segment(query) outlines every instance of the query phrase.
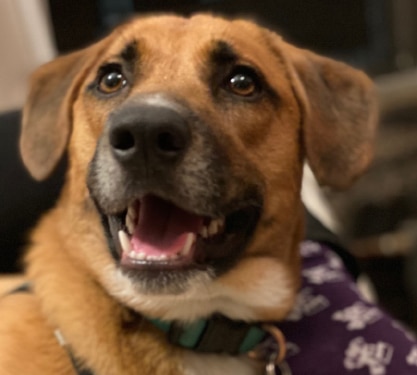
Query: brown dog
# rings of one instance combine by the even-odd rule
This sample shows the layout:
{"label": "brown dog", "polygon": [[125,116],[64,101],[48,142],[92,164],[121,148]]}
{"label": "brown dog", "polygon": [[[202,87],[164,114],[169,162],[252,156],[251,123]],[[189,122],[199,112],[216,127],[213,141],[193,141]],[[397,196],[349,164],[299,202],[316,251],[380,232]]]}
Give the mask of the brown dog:
{"label": "brown dog", "polygon": [[[97,44],[44,65],[32,76],[30,93],[24,112],[21,148],[23,159],[31,174],[39,180],[48,176],[67,149],[69,157],[69,168],[65,186],[55,209],[47,214],[34,232],[26,262],[32,293],[13,294],[1,299],[0,367],[3,374],[75,374],[67,349],[94,374],[163,374],[259,374],[264,366],[244,355],[199,354],[170,344],[166,336],[149,319],[190,323],[219,314],[232,320],[258,323],[283,319],[289,312],[299,285],[299,245],[303,225],[300,192],[303,162],[307,159],[320,183],[338,188],[346,187],[369,165],[376,122],[376,109],[372,85],[365,75],[345,65],[286,44],[278,35],[245,21],[232,21],[200,15],[188,19],[172,16],[137,19],[122,26]],[[60,346],[54,334],[58,329],[68,346]]]}

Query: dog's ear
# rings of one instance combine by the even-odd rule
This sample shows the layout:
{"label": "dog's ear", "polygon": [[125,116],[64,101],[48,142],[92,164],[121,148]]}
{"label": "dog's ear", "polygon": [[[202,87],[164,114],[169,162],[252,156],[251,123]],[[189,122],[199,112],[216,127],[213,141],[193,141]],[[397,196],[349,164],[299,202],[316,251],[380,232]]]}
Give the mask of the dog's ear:
{"label": "dog's ear", "polygon": [[78,94],[79,89],[83,80],[99,57],[105,46],[109,43],[110,36],[102,41],[82,50],[63,56],[43,65],[32,74],[29,85],[29,94],[24,107],[20,140],[20,151],[24,164],[35,179],[41,180],[47,177],[53,170],[64,153],[71,130],[72,114],[72,105]]}
{"label": "dog's ear", "polygon": [[294,92],[302,109],[303,123],[302,135],[307,159],[319,183],[325,185],[339,189],[347,188],[368,166],[373,156],[373,147],[378,119],[378,111],[374,86],[369,78],[363,73],[343,63],[317,55],[309,51],[300,49],[286,43],[280,39],[280,53],[287,66]]}

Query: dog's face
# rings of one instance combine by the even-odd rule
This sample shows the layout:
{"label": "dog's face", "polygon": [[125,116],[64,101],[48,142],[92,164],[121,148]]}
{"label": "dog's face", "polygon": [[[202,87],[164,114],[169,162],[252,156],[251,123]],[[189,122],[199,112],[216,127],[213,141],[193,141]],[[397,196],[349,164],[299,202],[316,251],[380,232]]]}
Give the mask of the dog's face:
{"label": "dog's face", "polygon": [[68,144],[70,164],[62,202],[68,222],[75,222],[69,240],[76,256],[90,268],[110,294],[136,310],[157,317],[188,320],[218,312],[236,319],[282,319],[291,307],[299,279],[297,250],[302,231],[300,192],[302,166],[306,155],[320,181],[336,187],[345,186],[363,170],[369,161],[375,120],[371,86],[364,76],[350,68],[287,45],[278,36],[248,22],[198,16],[189,19],[167,16],[134,20],[118,29],[105,39],[90,48],[59,59],[43,67],[34,75],[31,94],[25,112],[21,145],[24,160],[35,178],[43,178],[48,174]]}

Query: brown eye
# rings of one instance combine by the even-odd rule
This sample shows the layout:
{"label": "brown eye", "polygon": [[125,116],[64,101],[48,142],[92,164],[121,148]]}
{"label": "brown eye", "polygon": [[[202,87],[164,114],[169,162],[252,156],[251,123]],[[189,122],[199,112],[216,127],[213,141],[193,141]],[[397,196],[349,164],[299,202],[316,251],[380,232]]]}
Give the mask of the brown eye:
{"label": "brown eye", "polygon": [[105,94],[111,94],[116,92],[120,90],[127,85],[127,81],[123,74],[119,71],[113,70],[102,75],[99,81],[98,87],[99,91]]}
{"label": "brown eye", "polygon": [[246,97],[250,97],[254,95],[260,91],[260,84],[259,79],[255,72],[251,68],[247,67],[237,67],[229,76],[226,83],[226,88],[231,92],[236,95]]}

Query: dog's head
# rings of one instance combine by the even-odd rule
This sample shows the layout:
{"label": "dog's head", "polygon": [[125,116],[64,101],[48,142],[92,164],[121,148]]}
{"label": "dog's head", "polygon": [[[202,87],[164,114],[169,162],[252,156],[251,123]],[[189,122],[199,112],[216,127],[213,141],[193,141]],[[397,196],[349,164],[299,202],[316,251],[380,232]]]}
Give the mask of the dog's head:
{"label": "dog's head", "polygon": [[320,183],[338,188],[348,186],[366,167],[370,159],[376,121],[376,112],[372,84],[363,74],[345,65],[289,45],[275,34],[246,21],[232,21],[201,15],[187,19],[171,16],[136,19],[120,27],[105,39],[86,49],[60,58],[40,68],[32,77],[30,94],[24,112],[21,148],[24,162],[35,178],[43,179],[51,172],[67,148],[70,162],[66,186],[60,203],[71,249],[94,273],[111,295],[135,309],[155,317],[188,320],[219,312],[236,319],[257,320],[282,319],[291,307],[299,280],[297,251],[302,232],[300,189],[303,162],[307,159]]}

